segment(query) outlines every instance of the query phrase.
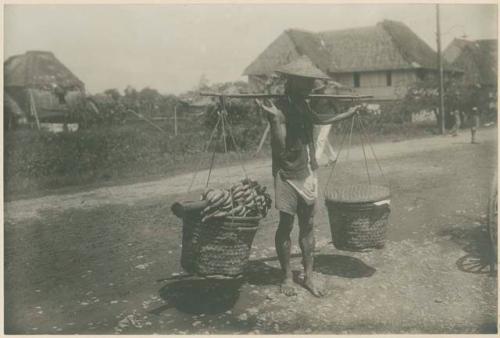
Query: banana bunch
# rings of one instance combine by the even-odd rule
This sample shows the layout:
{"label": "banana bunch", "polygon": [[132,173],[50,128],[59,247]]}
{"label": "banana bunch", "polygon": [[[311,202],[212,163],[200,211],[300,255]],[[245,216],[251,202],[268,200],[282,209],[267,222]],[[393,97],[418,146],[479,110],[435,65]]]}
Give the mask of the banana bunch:
{"label": "banana bunch", "polygon": [[202,212],[202,222],[212,218],[220,218],[230,216],[244,217],[247,216],[258,216],[265,217],[272,204],[271,196],[266,191],[266,187],[261,185],[257,182],[246,178],[234,185],[229,189],[209,189],[205,190],[201,197],[202,200],[206,200],[208,205]]}

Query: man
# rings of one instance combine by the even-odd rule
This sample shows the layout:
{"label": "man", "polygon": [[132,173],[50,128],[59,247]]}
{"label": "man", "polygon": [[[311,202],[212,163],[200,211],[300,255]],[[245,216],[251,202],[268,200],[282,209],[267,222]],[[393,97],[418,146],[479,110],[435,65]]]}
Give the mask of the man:
{"label": "man", "polygon": [[320,297],[324,295],[323,291],[317,288],[313,275],[313,255],[315,243],[313,227],[315,203],[318,195],[318,186],[316,172],[318,166],[315,156],[313,133],[313,124],[330,124],[348,118],[355,113],[357,109],[352,109],[347,112],[328,119],[323,120],[314,112],[310,108],[305,97],[310,94],[314,86],[314,79],[320,78],[328,79],[328,77],[318,69],[307,59],[301,58],[281,68],[277,72],[285,76],[285,97],[277,101],[275,105],[270,102],[265,103],[257,101],[261,108],[267,112],[271,128],[272,170],[275,182],[275,204],[280,213],[279,223],[275,238],[275,244],[277,253],[284,276],[281,285],[281,292],[289,296],[296,295],[290,263],[291,240],[290,235],[293,228],[295,213],[298,217],[299,229],[299,243],[302,253],[304,272],[304,287],[310,291],[314,296]]}
{"label": "man", "polygon": [[[315,126],[314,134],[317,134],[315,147],[316,151],[315,155],[319,165],[325,164],[329,165],[333,163],[337,160],[337,154],[334,150],[330,142],[329,137],[331,130],[331,124],[325,125]],[[324,94],[327,87],[327,83],[322,81],[318,80],[319,85],[311,91],[315,94]],[[323,159],[326,154],[326,163]],[[336,86],[340,86],[338,83]]]}
{"label": "man", "polygon": [[322,157],[326,151],[327,152],[326,157],[327,159],[326,164],[329,165],[333,163],[337,160],[337,154],[333,148],[329,140],[329,136],[331,132],[331,125],[321,125],[318,129],[318,133],[316,147],[316,156],[317,160],[321,163]]}
{"label": "man", "polygon": [[476,133],[480,123],[479,118],[479,112],[477,107],[475,105],[472,109],[471,118],[469,124],[470,122],[471,130],[471,143],[473,144],[477,144],[480,143],[476,141]]}
{"label": "man", "polygon": [[458,109],[455,109],[452,113],[453,118],[454,116],[454,125],[451,130],[450,133],[451,135],[455,137],[458,136],[458,133],[461,126],[461,122],[460,113]]}

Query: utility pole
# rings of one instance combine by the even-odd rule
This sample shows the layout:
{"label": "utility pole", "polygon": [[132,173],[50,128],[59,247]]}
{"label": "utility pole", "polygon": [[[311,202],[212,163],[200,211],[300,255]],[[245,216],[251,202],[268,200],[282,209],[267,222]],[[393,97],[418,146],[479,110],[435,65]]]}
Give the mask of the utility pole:
{"label": "utility pole", "polygon": [[445,121],[444,100],[443,77],[443,63],[441,49],[441,38],[440,15],[440,5],[436,3],[436,8],[437,42],[437,53],[439,73],[439,96],[441,123],[441,134],[444,135],[445,133]]}

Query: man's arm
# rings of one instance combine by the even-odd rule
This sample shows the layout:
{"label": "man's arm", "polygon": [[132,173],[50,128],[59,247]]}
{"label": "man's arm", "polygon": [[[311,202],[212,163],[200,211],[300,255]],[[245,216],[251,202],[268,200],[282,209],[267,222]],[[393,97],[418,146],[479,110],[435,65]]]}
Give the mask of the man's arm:
{"label": "man's arm", "polygon": [[360,105],[349,108],[347,112],[339,114],[333,117],[325,119],[322,119],[315,111],[310,108],[309,110],[311,115],[311,119],[314,124],[320,125],[324,125],[331,124],[341,121],[350,117],[357,113],[360,106],[358,106]]}
{"label": "man's arm", "polygon": [[276,152],[280,157],[284,156],[285,151],[286,147],[286,134],[285,117],[283,113],[275,105],[271,103],[270,106],[265,105],[262,101],[256,100],[258,104],[267,114],[267,118],[270,124],[271,138],[272,150]]}

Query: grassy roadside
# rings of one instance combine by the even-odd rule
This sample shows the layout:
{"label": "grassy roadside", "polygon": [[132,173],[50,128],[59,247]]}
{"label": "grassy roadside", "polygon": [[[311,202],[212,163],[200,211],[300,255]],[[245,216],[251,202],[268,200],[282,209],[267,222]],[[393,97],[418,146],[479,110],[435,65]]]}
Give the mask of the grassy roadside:
{"label": "grassy roadside", "polygon": [[[141,152],[139,160],[130,155],[126,155],[131,159],[121,163],[109,165],[104,165],[78,172],[63,171],[57,174],[35,175],[21,175],[14,169],[6,170],[4,184],[5,200],[10,201],[18,199],[38,197],[51,194],[61,194],[78,191],[86,191],[100,187],[122,185],[152,181],[183,173],[206,169],[210,166],[212,154],[195,152],[185,153],[155,153],[154,149],[146,147],[137,146],[131,148],[129,152]],[[397,142],[410,139],[415,139],[434,135],[433,126],[424,126],[407,124],[394,128],[388,128],[377,133],[371,132],[368,136],[371,142]],[[269,139],[268,139],[260,153],[256,155],[255,150],[248,150],[241,153],[230,152],[226,153],[216,153],[214,165],[220,167],[234,165],[244,162],[256,161],[269,159],[270,155]],[[334,131],[331,136],[331,143],[337,148],[344,134]],[[360,143],[359,135],[353,135],[351,144],[356,145]],[[6,167],[10,165],[8,156],[6,162]],[[79,157],[75,157],[75,161],[80,161]]]}

